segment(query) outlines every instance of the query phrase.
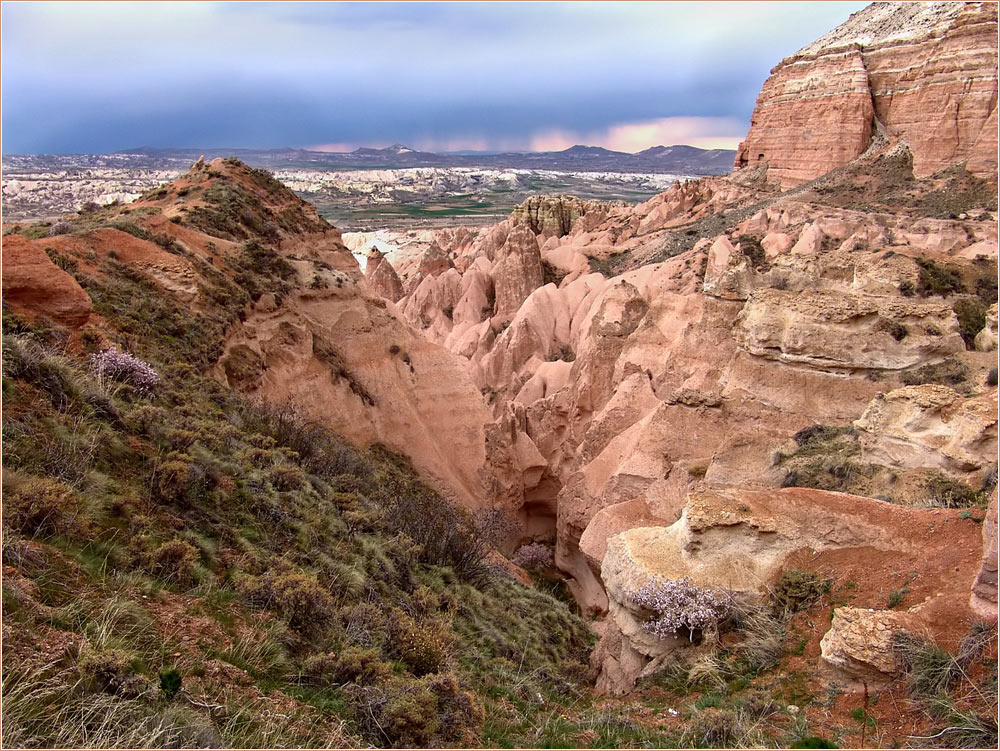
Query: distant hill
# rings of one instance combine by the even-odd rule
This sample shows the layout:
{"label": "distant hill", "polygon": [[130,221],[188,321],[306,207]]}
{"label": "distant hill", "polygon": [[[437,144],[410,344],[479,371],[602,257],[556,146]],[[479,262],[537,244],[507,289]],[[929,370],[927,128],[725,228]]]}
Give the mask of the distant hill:
{"label": "distant hill", "polygon": [[336,153],[287,148],[267,150],[243,149],[171,149],[142,147],[120,151],[115,154],[150,158],[152,166],[165,166],[175,160],[185,166],[202,155],[206,157],[233,155],[252,165],[272,168],[302,166],[318,169],[437,167],[461,167],[543,169],[561,171],[578,171],[715,175],[729,173],[736,151],[723,149],[707,150],[686,145],[656,146],[634,154],[609,150],[598,146],[576,145],[562,151],[485,153],[437,153],[420,151],[402,144],[395,144],[385,148],[359,148],[351,152]]}

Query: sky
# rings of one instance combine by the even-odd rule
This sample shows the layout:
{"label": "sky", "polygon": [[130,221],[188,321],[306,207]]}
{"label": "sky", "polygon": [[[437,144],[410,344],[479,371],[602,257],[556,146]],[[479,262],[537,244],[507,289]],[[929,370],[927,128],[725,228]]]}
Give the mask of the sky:
{"label": "sky", "polygon": [[0,109],[3,153],[102,153],[139,147],[270,148],[295,147],[334,151],[399,143],[428,151],[560,150],[579,143],[632,152],[656,145],[687,144],[704,148],[734,148],[746,132],[758,91],[774,65],[847,19],[867,4],[854,2],[364,3],[288,2],[3,2]]}

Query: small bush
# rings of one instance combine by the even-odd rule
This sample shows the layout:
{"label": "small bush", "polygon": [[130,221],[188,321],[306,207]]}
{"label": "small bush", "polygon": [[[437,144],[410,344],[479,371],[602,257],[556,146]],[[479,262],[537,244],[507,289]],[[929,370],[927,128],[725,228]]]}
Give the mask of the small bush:
{"label": "small bush", "polygon": [[192,545],[181,540],[175,539],[162,544],[149,556],[150,566],[153,573],[167,581],[182,585],[190,584],[194,581],[195,566],[199,559],[199,550]]}
{"label": "small bush", "polygon": [[656,577],[631,594],[630,599],[638,606],[652,611],[653,615],[643,623],[644,630],[662,638],[672,636],[684,629],[689,631],[689,638],[693,639],[695,630],[702,631],[711,628],[717,628],[719,622],[728,617],[731,611],[728,595],[719,591],[698,587],[688,579],[673,580]]}
{"label": "small bush", "polygon": [[166,668],[159,671],[159,683],[161,692],[166,699],[171,699],[177,694],[181,687],[182,683],[182,677],[179,671],[175,668]]}
{"label": "small bush", "polygon": [[922,296],[938,295],[943,296],[948,296],[954,293],[962,294],[966,291],[960,273],[956,269],[949,267],[940,267],[932,259],[920,258],[916,261],[919,269],[918,273],[917,292]]}
{"label": "small bush", "polygon": [[908,334],[908,330],[905,325],[893,320],[879,317],[874,330],[887,333],[897,341],[902,341]]}
{"label": "small bush", "polygon": [[952,508],[967,508],[975,505],[981,501],[981,493],[961,482],[952,479],[940,473],[933,473],[925,482],[924,487],[929,497],[929,505],[937,507]]}
{"label": "small bush", "polygon": [[776,611],[783,613],[794,613],[808,608],[825,593],[829,592],[831,584],[830,580],[824,580],[812,573],[795,570],[788,570],[783,572],[773,589],[772,600]]}
{"label": "small bush", "polygon": [[393,746],[405,748],[430,747],[440,727],[438,716],[437,698],[425,682],[416,682],[396,691],[381,709],[379,725]]}
{"label": "small bush", "polygon": [[80,499],[71,487],[55,480],[44,478],[32,478],[22,482],[6,484],[3,500],[3,515],[5,525],[27,536],[49,537],[54,536],[74,537],[83,534],[86,529],[86,522],[81,516],[82,507]]}
{"label": "small bush", "polygon": [[342,683],[353,682],[363,684],[374,684],[384,681],[392,672],[391,667],[385,663],[378,650],[347,646],[330,662],[321,664],[315,661],[306,664],[306,674],[321,679],[325,676],[334,681]]}
{"label": "small bush", "polygon": [[98,690],[108,693],[126,696],[134,696],[141,692],[144,682],[141,676],[136,675],[133,667],[137,656],[124,650],[112,649],[97,650],[89,646],[83,649],[78,662],[78,669],[82,679]]}
{"label": "small bush", "polygon": [[732,746],[738,741],[743,732],[740,720],[737,714],[731,710],[709,708],[701,711],[694,715],[689,722],[684,732],[684,739],[695,746],[703,748],[723,748]]}
{"label": "small bush", "polygon": [[301,469],[293,465],[287,464],[281,464],[272,468],[266,475],[267,479],[277,491],[292,491],[302,489],[306,483],[305,477]]}
{"label": "small bush", "polygon": [[49,237],[53,237],[61,235],[70,234],[74,229],[73,225],[68,222],[60,221],[55,223],[49,228],[48,235]]}
{"label": "small bush", "polygon": [[942,362],[924,365],[918,368],[901,373],[900,379],[903,384],[908,386],[928,384],[935,384],[951,386],[959,385],[967,381],[969,373],[967,367],[959,361],[954,359],[950,359]]}
{"label": "small bush", "polygon": [[257,580],[244,581],[241,588],[251,604],[272,609],[281,614],[292,628],[305,632],[315,631],[322,628],[333,616],[336,610],[333,598],[329,591],[320,584],[316,577],[302,572],[292,570],[279,573],[271,570]]}
{"label": "small bush", "polygon": [[122,220],[116,220],[109,223],[105,226],[127,233],[139,239],[152,242],[152,235],[145,229],[139,226],[134,223]]}
{"label": "small bush", "polygon": [[526,569],[541,569],[553,567],[553,555],[550,549],[540,543],[534,542],[520,547],[514,554],[511,559],[513,563]]}
{"label": "small bush", "polygon": [[92,371],[98,379],[106,379],[131,385],[142,392],[149,393],[160,383],[160,377],[152,366],[128,353],[119,351],[113,346],[108,349],[90,356],[88,360]]}
{"label": "small bush", "polygon": [[198,495],[199,481],[201,474],[196,466],[185,455],[181,454],[158,465],[155,469],[153,481],[154,497],[158,500],[183,506],[190,504]]}
{"label": "small bush", "polygon": [[789,747],[793,749],[838,749],[838,745],[824,738],[816,736],[805,736],[793,742]]}
{"label": "small bush", "polygon": [[976,335],[986,326],[987,305],[977,298],[964,298],[955,302],[952,307],[959,321],[959,331],[967,349],[974,349],[974,342]]}
{"label": "small bush", "polygon": [[945,693],[963,674],[962,667],[953,656],[931,642],[920,639],[905,632],[900,632],[894,637],[893,650],[907,675],[907,684],[911,694],[918,697],[927,698]]}
{"label": "small bush", "polygon": [[769,266],[766,256],[766,252],[761,243],[760,239],[747,235],[741,235],[738,241],[740,251],[746,256],[755,270],[760,271],[766,270]]}
{"label": "small bush", "polygon": [[736,662],[742,673],[755,675],[772,668],[777,665],[784,651],[785,629],[784,620],[785,614],[775,615],[763,607],[740,607],[735,610],[733,617],[734,624],[743,634],[743,639],[736,651],[737,657]]}
{"label": "small bush", "polygon": [[479,745],[485,716],[484,710],[474,693],[462,689],[457,679],[450,672],[427,677],[428,685],[431,692],[437,697],[438,705],[439,734],[443,740],[449,743],[461,742],[465,746]]}
{"label": "small bush", "polygon": [[444,663],[447,644],[446,631],[438,621],[425,620],[419,623],[399,609],[395,609],[390,613],[389,624],[389,638],[387,646],[391,654],[402,660],[414,674],[419,676],[439,671]]}
{"label": "small bush", "polygon": [[988,373],[985,382],[987,386],[992,387],[996,387],[998,384],[998,368],[994,367]]}

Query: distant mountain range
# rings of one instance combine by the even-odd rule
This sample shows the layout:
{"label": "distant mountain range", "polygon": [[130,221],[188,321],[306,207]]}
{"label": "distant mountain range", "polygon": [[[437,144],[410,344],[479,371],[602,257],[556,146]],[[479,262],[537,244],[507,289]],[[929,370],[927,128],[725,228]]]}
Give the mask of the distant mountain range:
{"label": "distant mountain range", "polygon": [[300,167],[316,169],[356,169],[434,167],[472,167],[502,169],[540,169],[544,170],[711,175],[728,173],[732,168],[735,151],[723,149],[707,150],[685,145],[656,146],[634,154],[609,150],[601,147],[577,145],[562,151],[547,152],[461,153],[437,153],[417,151],[400,143],[386,148],[359,148],[351,152],[336,153],[294,149],[257,150],[251,149],[176,149],[140,148],[121,151],[115,155],[145,157],[162,165],[173,160],[192,161],[203,155],[207,157],[234,155],[253,166],[274,168],[283,167]]}

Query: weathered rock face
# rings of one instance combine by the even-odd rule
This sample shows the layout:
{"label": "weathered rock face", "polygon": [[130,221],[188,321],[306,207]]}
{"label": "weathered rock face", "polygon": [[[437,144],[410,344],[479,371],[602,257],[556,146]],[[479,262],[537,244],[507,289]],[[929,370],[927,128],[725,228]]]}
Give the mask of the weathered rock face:
{"label": "weathered rock face", "polygon": [[229,333],[216,375],[234,388],[272,402],[291,404],[306,416],[324,422],[343,435],[362,445],[379,442],[410,457],[420,474],[445,495],[470,508],[485,504],[485,406],[459,358],[415,333],[400,320],[381,298],[371,297],[352,280],[341,278],[339,284],[296,292],[278,306],[266,295]]}
{"label": "weathered rock face", "polygon": [[867,457],[884,466],[903,469],[920,468],[940,470],[962,478],[982,482],[981,474],[996,464],[997,456],[997,391],[972,399],[966,399],[947,386],[927,384],[919,386],[909,386],[876,396],[864,413],[854,424]]}
{"label": "weathered rock face", "polygon": [[779,180],[783,187],[789,187],[825,173],[854,159],[866,149],[871,139],[873,108],[866,70],[859,48],[849,48],[811,55],[800,53],[777,66],[765,83],[758,98],[747,139],[738,146],[736,168],[768,163],[770,176]]}
{"label": "weathered rock face", "polygon": [[989,176],[996,174],[997,12],[995,3],[920,3],[878,2],[853,15],[847,22],[776,66],[760,93],[747,137],[737,150],[736,168],[768,162],[771,176],[787,188],[819,176],[863,154],[873,138],[873,117],[884,138],[906,140],[913,154],[915,175],[924,176],[963,160],[973,174]]}
{"label": "weathered rock face", "polygon": [[[921,273],[929,260],[959,272],[972,289],[989,290],[984,275],[997,255],[997,228],[986,197],[960,219],[943,219],[938,209],[913,210],[915,195],[860,202],[853,190],[899,161],[912,192],[938,190],[949,177],[913,181],[906,145],[899,143],[837,172],[847,186],[841,196],[826,184],[779,195],[766,164],[722,177],[680,183],[641,205],[574,208],[558,198],[529,200],[512,219],[464,236],[433,235],[398,267],[407,292],[398,302],[403,317],[426,338],[462,357],[493,421],[486,429],[489,497],[523,521],[523,539],[555,542],[555,562],[584,613],[609,614],[595,659],[603,689],[622,692],[669,654],[664,641],[650,638],[625,594],[653,573],[759,595],[789,559],[807,548],[881,556],[892,566],[918,566],[932,550],[938,589],[923,592],[941,610],[940,590],[968,607],[969,589],[982,564],[980,542],[971,523],[943,543],[933,538],[934,513],[810,489],[775,491],[791,474],[781,462],[801,429],[817,425],[845,428],[859,421],[851,446],[868,484],[852,490],[916,502],[930,474],[943,470],[960,482],[981,483],[996,450],[995,394],[982,385],[994,358],[966,348],[951,298],[922,294]],[[814,95],[824,99],[816,140],[826,161],[818,168],[805,151],[795,156],[796,181],[814,169],[827,170],[867,149],[874,115],[865,41],[811,51],[770,82],[788,106]],[[971,374],[961,393],[932,386],[901,390],[923,367],[944,364]],[[812,122],[805,115],[771,137],[775,148],[811,142],[796,130]],[[975,27],[952,23],[958,16],[937,4],[922,4],[950,20],[940,33]],[[427,249],[454,262],[431,273]],[[895,40],[902,49],[913,36],[905,23]],[[930,55],[938,37],[918,33]]]}
{"label": "weathered rock face", "polygon": [[586,215],[588,219],[588,224],[595,225],[607,217],[611,210],[625,207],[624,202],[587,201],[574,196],[558,195],[556,196],[534,196],[527,199],[512,211],[511,218],[514,223],[525,223],[537,235],[561,237],[569,233],[579,218]]}
{"label": "weathered rock face", "polygon": [[983,525],[983,556],[982,565],[973,587],[971,602],[972,609],[983,618],[997,618],[998,610],[998,523],[998,493],[995,487]]}
{"label": "weathered rock face", "polygon": [[977,350],[985,352],[996,350],[1000,334],[998,331],[998,307],[995,302],[989,309],[986,316],[986,324],[982,330],[976,335],[974,343]]}
{"label": "weathered rock face", "polygon": [[543,277],[538,242],[533,232],[524,225],[514,224],[510,229],[502,245],[497,249],[494,259],[492,274],[496,297],[496,303],[494,314],[505,319],[511,319],[531,293],[542,284]]}
{"label": "weathered rock face", "polygon": [[[870,369],[897,370],[930,360],[943,359],[964,349],[954,312],[948,305],[879,297],[812,292],[794,292],[769,289],[755,292],[749,299],[741,314],[739,338],[740,347],[757,356],[823,368]],[[905,328],[906,335],[899,339],[891,333],[897,325]]]}
{"label": "weathered rock face", "polygon": [[2,282],[4,303],[11,306],[13,310],[32,316],[44,316],[59,324],[75,328],[86,322],[91,312],[91,300],[75,279],[55,264],[42,249],[20,235],[6,235],[3,241],[3,277]]}

